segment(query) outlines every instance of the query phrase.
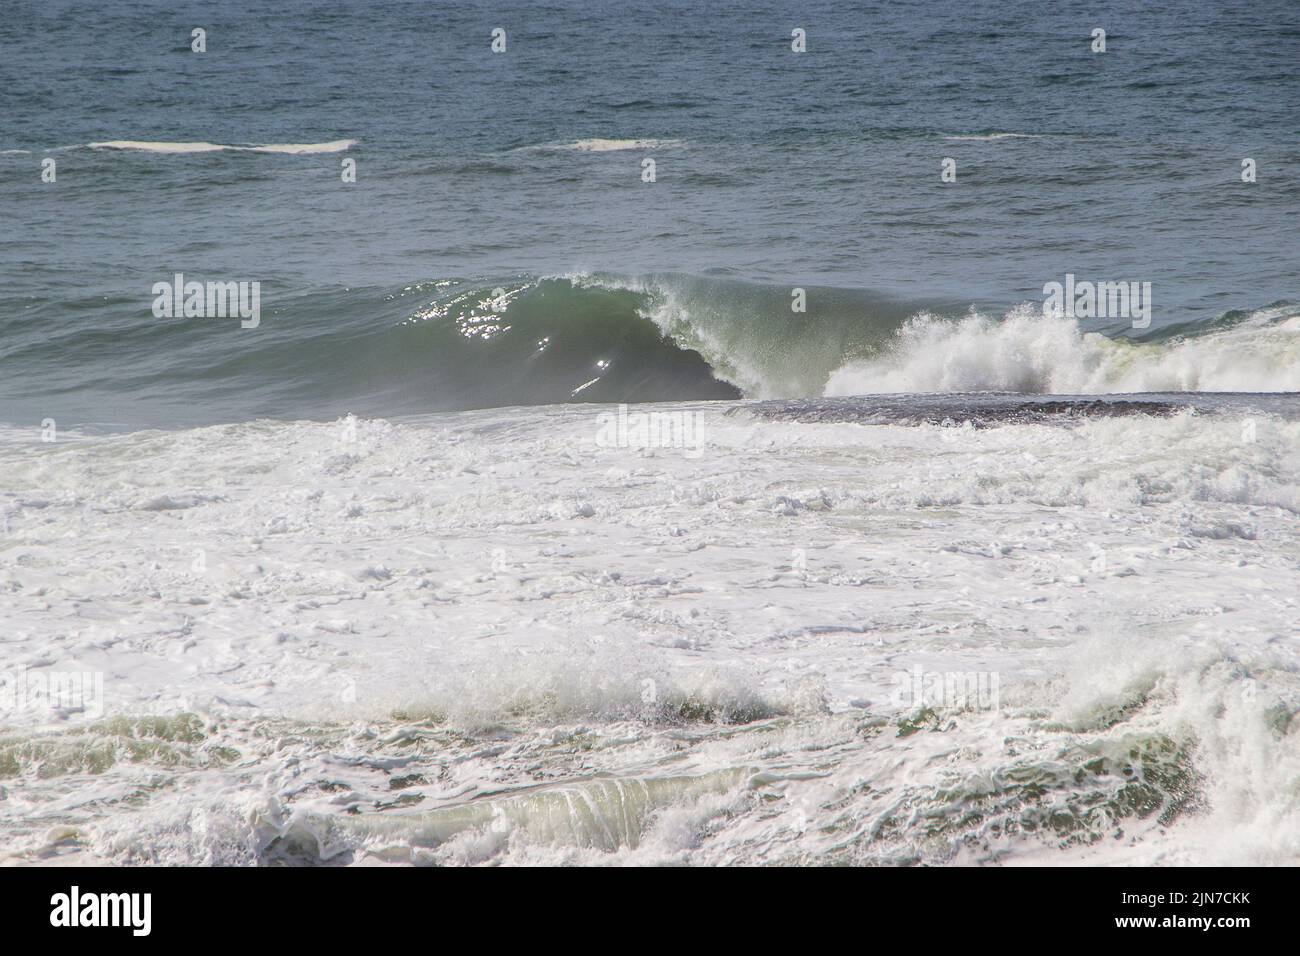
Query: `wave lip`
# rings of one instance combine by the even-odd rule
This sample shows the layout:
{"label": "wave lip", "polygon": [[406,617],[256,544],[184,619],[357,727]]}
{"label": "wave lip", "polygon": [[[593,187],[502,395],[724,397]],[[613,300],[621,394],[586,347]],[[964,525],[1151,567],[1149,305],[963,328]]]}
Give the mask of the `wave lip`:
{"label": "wave lip", "polygon": [[240,145],[218,144],[204,141],[194,142],[176,142],[120,140],[87,143],[85,147],[94,149],[129,150],[165,154],[190,154],[225,151],[234,151],[304,155],[341,152],[356,146],[358,141],[353,138],[319,143],[296,143]]}

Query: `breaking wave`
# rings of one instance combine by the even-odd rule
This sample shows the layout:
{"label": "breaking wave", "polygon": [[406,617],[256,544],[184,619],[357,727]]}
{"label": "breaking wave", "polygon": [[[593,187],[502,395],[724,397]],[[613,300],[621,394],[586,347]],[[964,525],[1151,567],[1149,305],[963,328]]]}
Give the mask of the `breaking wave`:
{"label": "breaking wave", "polygon": [[769,399],[888,393],[1001,391],[1034,394],[1103,394],[1149,392],[1288,392],[1300,390],[1300,309],[1283,302],[1258,310],[1229,312],[1208,323],[1155,327],[1132,339],[1133,329],[1091,331],[1072,318],[1045,317],[1037,305],[1022,305],[1001,316],[971,311],[953,317],[951,304],[900,300],[865,289],[803,288],[806,311],[794,311],[792,289],[678,275],[628,277],[580,274],[539,279],[526,277],[492,287],[456,282],[436,283],[431,300],[403,318],[399,335],[412,336],[415,354],[424,354],[434,339],[447,362],[436,371],[445,378],[464,371],[454,399],[457,407],[578,401],[662,401],[730,398]]}
{"label": "breaking wave", "polygon": [[974,313],[956,322],[923,313],[908,321],[878,354],[839,367],[828,379],[825,395],[879,393],[1001,391],[1041,394],[1101,394],[1155,392],[1284,392],[1300,390],[1300,312],[1282,305],[1243,315],[1230,315],[1197,334],[1178,335],[1163,341],[1143,342],[1086,332],[1071,318],[1044,317],[1039,310],[1024,306],[999,319]]}
{"label": "breaking wave", "polygon": [[[1008,392],[1030,394],[1105,394],[1147,392],[1300,392],[1300,309],[1288,303],[1225,314],[1212,321],[1147,329],[1137,339],[1130,328],[1090,331],[1073,319],[1043,317],[1039,308],[1025,304],[1004,315],[984,314],[952,302],[906,300],[863,289],[776,286],[673,274],[628,276],[576,274],[563,276],[433,280],[398,289],[366,287],[263,297],[265,314],[255,351],[218,320],[138,321],[133,301],[84,303],[107,317],[99,328],[81,322],[47,326],[36,308],[6,342],[7,356],[62,395],[85,394],[85,415],[98,411],[91,384],[156,406],[159,425],[196,425],[250,417],[333,419],[351,413],[388,417],[477,408],[550,404],[805,398],[893,393]],[[50,303],[50,308],[82,308],[75,303]]]}

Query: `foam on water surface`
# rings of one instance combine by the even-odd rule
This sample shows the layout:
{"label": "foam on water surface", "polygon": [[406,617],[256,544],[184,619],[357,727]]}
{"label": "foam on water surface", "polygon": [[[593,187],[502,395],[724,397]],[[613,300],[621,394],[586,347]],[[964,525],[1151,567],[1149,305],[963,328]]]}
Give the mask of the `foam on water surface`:
{"label": "foam on water surface", "polygon": [[307,155],[347,151],[358,144],[353,138],[335,141],[316,143],[287,143],[252,145],[227,145],[201,141],[197,142],[173,142],[118,140],[88,143],[86,148],[108,150],[129,150],[162,154],[186,154],[230,151],[241,152],[281,153]]}
{"label": "foam on water surface", "polygon": [[[758,402],[638,406],[631,411],[700,415],[701,447],[611,447],[597,441],[605,408],[574,406],[328,423],[263,422],[42,444],[10,438],[0,448],[7,541],[0,555],[0,607],[9,622],[5,661],[15,672],[102,672],[104,710],[10,710],[0,731],[0,823],[10,861],[394,863],[571,862],[1023,862],[1038,860],[1294,862],[1300,858],[1295,731],[1300,426],[1281,397],[1219,398],[1216,408],[1168,407],[1173,396],[1146,397],[1158,413],[979,418],[998,400],[953,396],[943,417],[868,418],[845,410],[805,421]],[[996,695],[912,699],[916,676],[996,679]]]}

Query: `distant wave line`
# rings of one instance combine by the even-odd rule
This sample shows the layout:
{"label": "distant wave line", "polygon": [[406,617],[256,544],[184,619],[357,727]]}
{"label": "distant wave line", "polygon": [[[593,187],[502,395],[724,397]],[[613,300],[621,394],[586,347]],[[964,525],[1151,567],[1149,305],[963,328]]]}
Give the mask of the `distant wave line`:
{"label": "distant wave line", "polygon": [[644,138],[622,139],[591,138],[566,143],[548,144],[532,148],[585,152],[602,152],[643,149],[667,148],[682,145],[682,141],[675,139],[654,139]]}
{"label": "distant wave line", "polygon": [[944,136],[947,141],[992,141],[1015,138],[1044,138],[1040,135],[1009,132],[1000,132],[985,134],[961,134]]}
{"label": "distant wave line", "polygon": [[359,143],[354,138],[320,143],[296,143],[240,145],[230,145],[207,142],[174,142],[121,140],[88,143],[85,147],[94,149],[132,150],[168,154],[191,154],[224,151],[239,151],[304,155],[340,152],[350,149]]}

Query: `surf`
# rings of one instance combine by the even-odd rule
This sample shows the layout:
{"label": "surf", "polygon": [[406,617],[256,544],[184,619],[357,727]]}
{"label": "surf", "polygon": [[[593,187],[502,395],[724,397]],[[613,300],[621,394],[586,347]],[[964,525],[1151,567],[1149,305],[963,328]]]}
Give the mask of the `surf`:
{"label": "surf", "polygon": [[[579,273],[436,279],[398,287],[318,288],[296,291],[263,289],[257,348],[219,324],[149,315],[133,319],[128,297],[69,304],[86,314],[76,322],[6,324],[6,356],[32,380],[67,397],[66,426],[99,421],[92,385],[135,396],[141,424],[174,428],[259,417],[333,419],[352,413],[390,417],[503,406],[836,398],[864,395],[1001,393],[1081,396],[1141,393],[1300,392],[1300,308],[1287,302],[1225,312],[1211,321],[1172,323],[1141,330],[1048,314],[1032,302],[1001,311],[937,299],[904,298],[869,289],[777,285],[675,273],[629,274]],[[5,401],[19,415],[26,395],[16,378]]]}

